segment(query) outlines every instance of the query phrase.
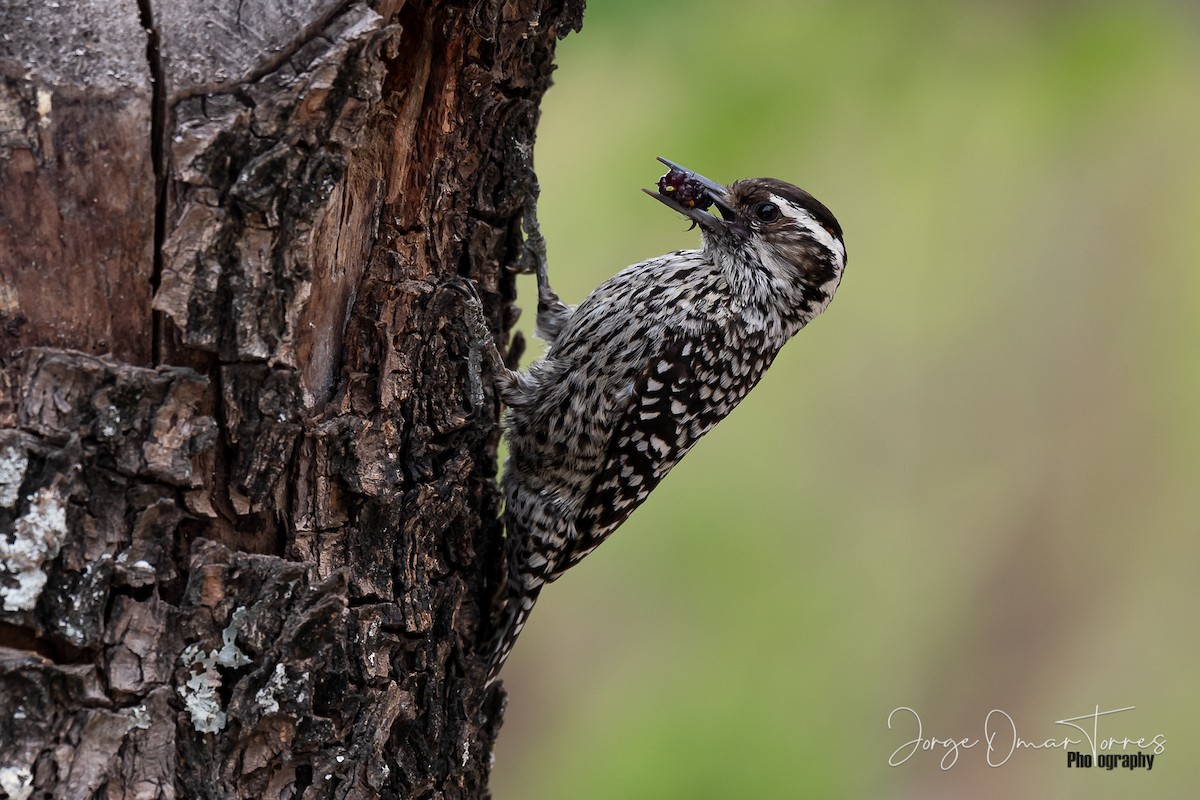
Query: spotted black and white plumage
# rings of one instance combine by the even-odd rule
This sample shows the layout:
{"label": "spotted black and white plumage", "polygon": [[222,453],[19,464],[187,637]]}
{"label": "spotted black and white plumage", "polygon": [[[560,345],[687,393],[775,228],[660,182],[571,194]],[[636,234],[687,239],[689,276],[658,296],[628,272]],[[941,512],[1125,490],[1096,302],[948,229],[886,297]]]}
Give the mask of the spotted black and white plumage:
{"label": "spotted black and white plumage", "polygon": [[630,515],[681,458],[755,386],[785,342],[827,307],[839,283],[846,260],[841,228],[828,209],[803,190],[775,179],[748,179],[723,187],[685,170],[705,186],[721,217],[656,194],[662,202],[702,226],[702,249],[677,251],[630,266],[599,286],[576,309],[564,305],[549,287],[544,268],[539,269],[538,335],[548,343],[547,353],[524,372],[503,371],[499,380],[502,400],[510,407],[505,423],[509,454],[503,478],[508,576],[507,604],[491,657],[490,679],[500,671],[542,588],[592,551]]}

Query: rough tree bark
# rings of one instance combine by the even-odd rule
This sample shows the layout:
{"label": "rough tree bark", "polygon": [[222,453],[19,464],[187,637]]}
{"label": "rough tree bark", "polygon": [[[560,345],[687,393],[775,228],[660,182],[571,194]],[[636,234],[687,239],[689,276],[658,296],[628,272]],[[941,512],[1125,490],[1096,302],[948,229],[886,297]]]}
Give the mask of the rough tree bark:
{"label": "rough tree bark", "polygon": [[497,403],[471,404],[472,365],[456,275],[474,280],[498,332],[512,323],[513,281],[504,268],[521,259],[523,211],[535,191],[529,164],[540,100],[549,83],[556,38],[580,26],[584,0],[340,1],[328,0],[82,0],[58,4],[19,0],[0,6],[0,539],[0,797],[485,797],[491,747],[500,722],[503,694],[483,687],[482,651],[500,568],[495,473]]}

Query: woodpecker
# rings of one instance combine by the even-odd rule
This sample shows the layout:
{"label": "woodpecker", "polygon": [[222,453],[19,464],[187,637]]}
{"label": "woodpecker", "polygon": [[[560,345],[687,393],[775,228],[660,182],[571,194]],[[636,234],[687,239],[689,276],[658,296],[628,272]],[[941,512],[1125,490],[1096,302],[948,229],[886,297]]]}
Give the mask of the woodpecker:
{"label": "woodpecker", "polygon": [[494,681],[529,616],[542,588],[590,553],[630,516],[680,459],[756,385],[783,345],[828,306],[841,280],[846,258],[842,229],[830,210],[806,191],[778,179],[743,179],[726,187],[660,157],[670,170],[659,182],[658,192],[643,190],[701,228],[702,248],[676,251],[629,266],[599,286],[576,308],[564,304],[550,287],[543,258],[537,263],[538,309],[535,334],[547,344],[545,355],[522,372],[496,366],[500,398],[509,408],[504,426],[509,452],[502,479],[507,575],[505,606],[490,652],[488,682]]}

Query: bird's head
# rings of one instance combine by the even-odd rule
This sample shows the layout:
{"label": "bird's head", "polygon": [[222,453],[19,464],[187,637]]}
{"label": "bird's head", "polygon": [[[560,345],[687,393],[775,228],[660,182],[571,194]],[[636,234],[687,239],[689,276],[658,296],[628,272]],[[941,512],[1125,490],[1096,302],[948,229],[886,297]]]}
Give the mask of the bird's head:
{"label": "bird's head", "polygon": [[828,208],[806,191],[784,181],[770,178],[743,179],[726,187],[663,158],[658,159],[672,170],[660,180],[658,192],[643,190],[701,227],[706,250],[721,262],[749,272],[747,277],[777,288],[784,288],[803,305],[803,314],[809,319],[825,309],[839,285],[847,258],[841,226]]}

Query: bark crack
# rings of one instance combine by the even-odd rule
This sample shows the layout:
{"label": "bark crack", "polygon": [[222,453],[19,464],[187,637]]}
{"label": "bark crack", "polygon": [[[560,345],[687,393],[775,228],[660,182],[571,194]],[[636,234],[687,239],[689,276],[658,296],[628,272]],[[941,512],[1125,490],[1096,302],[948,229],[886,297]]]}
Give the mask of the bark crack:
{"label": "bark crack", "polygon": [[[152,5],[154,0],[138,0],[141,25],[146,32],[146,54],[151,80],[151,123],[150,127],[152,167],[155,181],[155,200],[151,284],[152,296],[157,294],[161,280],[163,265],[163,249],[166,231],[166,201],[167,173],[165,143],[165,131],[167,111],[165,73],[158,30],[155,25]],[[151,358],[155,366],[162,361],[162,343],[165,320],[162,312],[153,311],[152,347]]]}
{"label": "bark crack", "polygon": [[[208,83],[191,85],[181,90],[179,86],[173,100],[179,102],[196,97],[233,91],[257,83],[278,70],[311,42],[318,40],[332,41],[325,34],[331,23],[356,5],[355,0],[333,5],[300,29],[295,38],[280,47],[277,52],[269,56],[265,54],[261,62],[236,80],[236,86],[230,86],[229,81],[216,81]],[[237,25],[241,27],[241,17],[244,1],[239,0],[237,11]],[[147,6],[152,0],[139,0],[139,4]]]}

